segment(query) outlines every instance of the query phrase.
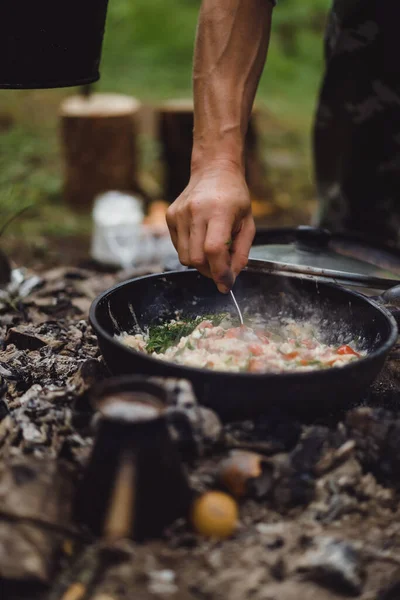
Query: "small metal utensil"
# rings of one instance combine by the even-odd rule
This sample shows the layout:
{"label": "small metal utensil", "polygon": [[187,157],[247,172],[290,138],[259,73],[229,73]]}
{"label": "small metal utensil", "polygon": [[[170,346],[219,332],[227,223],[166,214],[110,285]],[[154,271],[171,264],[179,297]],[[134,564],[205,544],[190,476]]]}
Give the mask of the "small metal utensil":
{"label": "small metal utensil", "polygon": [[232,290],[230,292],[231,296],[236,308],[239,318],[241,325],[245,324],[244,323],[242,314],[239,306],[234,295],[234,294]]}

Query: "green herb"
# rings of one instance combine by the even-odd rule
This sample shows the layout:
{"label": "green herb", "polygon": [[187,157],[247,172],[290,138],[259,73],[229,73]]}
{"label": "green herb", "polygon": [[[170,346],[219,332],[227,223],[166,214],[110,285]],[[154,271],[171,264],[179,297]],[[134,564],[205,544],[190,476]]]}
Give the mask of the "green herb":
{"label": "green herb", "polygon": [[149,353],[164,353],[170,347],[178,344],[180,339],[191,334],[202,321],[209,321],[215,326],[220,325],[223,320],[229,316],[226,312],[222,314],[206,315],[193,319],[151,326],[148,333],[148,339],[145,350]]}

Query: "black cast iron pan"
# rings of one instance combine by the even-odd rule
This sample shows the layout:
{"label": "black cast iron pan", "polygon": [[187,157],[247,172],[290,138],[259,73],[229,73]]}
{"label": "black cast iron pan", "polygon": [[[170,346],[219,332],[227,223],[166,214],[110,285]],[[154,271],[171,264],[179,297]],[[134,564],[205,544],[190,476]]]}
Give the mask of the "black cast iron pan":
{"label": "black cast iron pan", "polygon": [[396,322],[389,310],[375,301],[332,284],[253,271],[249,269],[241,273],[235,285],[235,294],[242,309],[249,314],[259,312],[268,319],[283,314],[298,319],[314,317],[319,319],[328,342],[341,344],[356,336],[360,336],[368,353],[366,357],[341,368],[302,373],[267,374],[225,373],[185,367],[155,359],[124,346],[114,338],[114,334],[125,331],[132,332],[137,324],[144,330],[151,324],[166,322],[176,317],[176,311],[187,317],[224,311],[235,313],[230,297],[220,294],[213,283],[193,270],[148,276],[124,282],[103,293],[93,302],[90,312],[90,321],[96,333],[101,351],[112,374],[138,374],[185,378],[192,382],[199,401],[215,410],[223,420],[246,418],[267,412],[274,406],[295,415],[308,418],[326,414],[358,401],[381,370],[386,357],[396,341],[398,332]]}

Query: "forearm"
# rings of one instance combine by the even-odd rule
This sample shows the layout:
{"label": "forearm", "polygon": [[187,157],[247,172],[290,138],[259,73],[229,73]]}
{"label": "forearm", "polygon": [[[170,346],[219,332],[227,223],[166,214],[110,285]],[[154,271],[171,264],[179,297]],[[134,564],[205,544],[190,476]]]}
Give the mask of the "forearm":
{"label": "forearm", "polygon": [[194,141],[192,159],[192,171],[211,161],[226,160],[244,167],[244,142],[253,103],[258,84],[265,62],[268,47],[271,21],[272,3],[268,0],[203,0],[200,13],[195,49],[193,75],[194,89]]}

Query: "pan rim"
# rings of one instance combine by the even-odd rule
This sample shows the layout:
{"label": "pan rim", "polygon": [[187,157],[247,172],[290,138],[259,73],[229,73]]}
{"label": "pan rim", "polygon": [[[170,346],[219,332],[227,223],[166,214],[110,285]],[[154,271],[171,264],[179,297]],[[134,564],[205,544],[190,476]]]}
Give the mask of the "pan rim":
{"label": "pan rim", "polygon": [[[374,300],[358,292],[347,289],[340,285],[324,281],[323,286],[335,289],[339,289],[351,296],[357,298],[371,306],[385,317],[390,325],[390,332],[387,340],[374,351],[359,359],[344,366],[301,372],[292,371],[277,373],[249,373],[225,371],[217,371],[196,367],[190,367],[172,362],[159,359],[124,345],[112,336],[99,324],[96,314],[99,303],[122,287],[134,282],[173,275],[196,273],[201,276],[195,269],[188,269],[184,271],[173,271],[156,273],[133,278],[116,284],[98,295],[92,302],[89,312],[89,322],[97,336],[99,332],[110,343],[126,351],[133,356],[138,356],[143,359],[150,361],[150,364],[168,366],[178,368],[182,371],[182,379],[190,379],[190,373],[200,376],[206,374],[212,379],[223,376],[229,378],[257,381],[275,381],[284,379],[294,381],[301,381],[311,377],[326,378],[332,371],[348,373],[357,369],[387,354],[394,346],[399,335],[399,330],[396,320],[387,308],[381,305]],[[257,274],[257,271],[247,267],[246,271]],[[285,277],[285,275],[271,274],[276,277]]]}

